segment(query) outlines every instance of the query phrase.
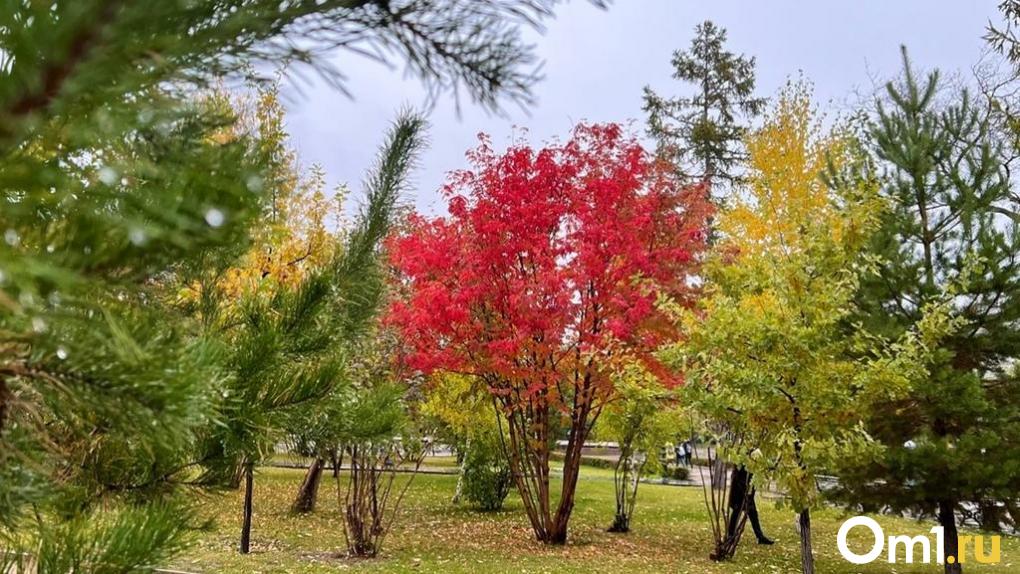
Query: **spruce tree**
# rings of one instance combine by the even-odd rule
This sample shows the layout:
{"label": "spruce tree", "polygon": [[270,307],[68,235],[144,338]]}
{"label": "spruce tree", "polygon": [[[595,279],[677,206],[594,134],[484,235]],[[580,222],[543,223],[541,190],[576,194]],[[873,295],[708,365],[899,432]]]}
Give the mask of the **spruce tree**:
{"label": "spruce tree", "polygon": [[[945,530],[946,572],[960,572],[957,526],[962,509],[985,508],[991,513],[1002,502],[1015,502],[1020,481],[1020,384],[1013,362],[1020,349],[1020,278],[1018,274],[1020,234],[1015,211],[1009,204],[1010,182],[1002,161],[1002,149],[988,128],[987,113],[963,91],[944,92],[947,103],[939,105],[940,80],[937,71],[918,79],[905,54],[903,80],[886,85],[887,97],[878,102],[868,134],[884,182],[883,191],[889,207],[872,249],[880,268],[861,285],[857,328],[886,337],[898,336],[919,322],[924,304],[948,299],[960,328],[941,342],[927,379],[906,398],[882,405],[870,414],[869,433],[887,447],[879,462],[842,469],[843,498],[871,508],[886,506],[936,516]],[[997,528],[998,517],[984,521]]]}
{"label": "spruce tree", "polygon": [[659,153],[673,162],[680,171],[695,179],[714,183],[719,181],[731,183],[739,178],[736,168],[746,156],[742,141],[750,121],[762,112],[766,100],[755,96],[755,58],[736,54],[725,49],[727,31],[708,20],[696,26],[694,38],[688,51],[675,51],[672,58],[673,78],[693,86],[693,95],[673,98],[658,95],[649,87],[644,87],[644,111],[648,114],[647,131],[657,142]]}
{"label": "spruce tree", "polygon": [[[173,284],[227,266],[245,247],[263,207],[268,166],[247,137],[227,137],[235,118],[215,101],[194,97],[213,80],[253,77],[287,63],[308,64],[343,89],[343,75],[319,56],[332,49],[400,60],[433,91],[461,91],[485,107],[498,108],[505,99],[527,102],[535,76],[533,53],[520,37],[519,24],[532,25],[549,14],[555,2],[515,0],[392,2],[348,0],[230,0],[211,2],[75,0],[5,3],[0,9],[0,302],[0,542],[0,571],[11,561],[34,562],[41,572],[125,572],[157,566],[182,545],[190,517],[174,494],[188,475],[199,433],[218,412],[216,392],[230,380],[230,353],[174,304]],[[298,309],[298,302],[280,302],[281,307]],[[294,297],[310,297],[311,287]]]}

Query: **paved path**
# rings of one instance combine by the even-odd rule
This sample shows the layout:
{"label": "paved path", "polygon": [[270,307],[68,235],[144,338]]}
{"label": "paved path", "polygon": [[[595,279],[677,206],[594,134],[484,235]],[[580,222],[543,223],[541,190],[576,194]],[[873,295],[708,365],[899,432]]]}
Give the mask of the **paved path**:
{"label": "paved path", "polygon": [[[642,478],[642,483],[649,484],[658,484],[672,486],[691,486],[700,487],[709,480],[709,467],[695,465],[691,468],[687,480],[677,480],[651,476]],[[423,474],[446,475],[454,476],[459,473],[459,469],[446,466],[429,466],[426,461],[417,472]],[[267,462],[262,466],[300,470],[307,469],[308,463],[297,461],[278,460]],[[587,476],[581,475],[583,480],[611,480],[611,478],[598,476]],[[413,468],[398,468],[397,473],[411,473]],[[551,474],[556,475],[561,474],[560,470],[553,469]],[[348,470],[349,466],[341,466],[341,470]],[[326,467],[324,471],[331,471],[331,467]]]}

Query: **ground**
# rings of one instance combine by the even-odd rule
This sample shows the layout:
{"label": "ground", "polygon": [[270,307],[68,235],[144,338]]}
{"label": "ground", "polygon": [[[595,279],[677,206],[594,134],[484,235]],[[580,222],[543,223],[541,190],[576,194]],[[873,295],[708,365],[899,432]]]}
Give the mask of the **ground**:
{"label": "ground", "polygon": [[[584,468],[567,547],[544,547],[534,541],[519,501],[512,492],[504,512],[479,513],[450,502],[457,481],[455,476],[419,475],[414,479],[395,527],[385,540],[382,556],[372,560],[353,560],[335,557],[345,546],[334,481],[323,479],[318,511],[305,517],[291,515],[287,509],[302,478],[302,470],[263,468],[256,475],[253,553],[244,557],[235,552],[241,513],[241,492],[232,492],[203,499],[202,512],[213,521],[208,531],[202,533],[192,548],[172,564],[175,569],[205,573],[320,573],[342,571],[361,572],[442,572],[446,573],[547,572],[621,573],[656,572],[742,574],[782,574],[799,572],[799,545],[792,511],[767,502],[759,503],[766,532],[777,540],[774,547],[757,546],[748,535],[732,561],[720,564],[708,560],[711,536],[701,488],[642,484],[631,534],[605,533],[613,514],[613,487],[609,470]],[[860,567],[842,560],[836,546],[836,532],[846,515],[832,508],[813,514],[815,552],[818,574],[941,573],[942,568],[933,564],[891,565],[883,561]],[[1020,538],[1003,536],[1001,562],[997,565],[966,565],[966,572],[1020,573]],[[888,534],[926,534],[931,524],[890,517],[877,517]],[[863,553],[864,543],[851,546]]]}

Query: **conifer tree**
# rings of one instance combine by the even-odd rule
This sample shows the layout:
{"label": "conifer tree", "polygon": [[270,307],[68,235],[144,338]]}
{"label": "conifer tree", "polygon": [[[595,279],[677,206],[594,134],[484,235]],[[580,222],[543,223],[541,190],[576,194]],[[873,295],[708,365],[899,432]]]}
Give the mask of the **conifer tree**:
{"label": "conifer tree", "polygon": [[405,189],[406,179],[424,142],[424,118],[409,112],[397,119],[381,152],[376,170],[366,178],[367,203],[359,220],[332,262],[310,272],[304,280],[292,287],[280,286],[267,298],[256,290],[247,294],[239,307],[219,305],[225,311],[211,323],[218,336],[227,340],[232,351],[227,363],[232,373],[219,394],[224,398],[206,443],[208,450],[203,456],[207,482],[233,482],[236,476],[244,478],[245,500],[240,552],[249,553],[255,465],[268,453],[291,411],[328,394],[340,379],[344,352],[352,348],[365,331],[381,303],[384,280],[377,260],[378,246],[390,228],[400,195]]}
{"label": "conifer tree", "polygon": [[[876,463],[843,469],[844,497],[867,506],[884,505],[937,516],[945,532],[946,572],[960,572],[956,525],[965,502],[993,511],[1001,502],[1014,503],[1020,486],[1020,382],[1011,364],[1020,350],[1020,282],[1018,254],[1020,234],[1015,211],[1009,204],[1010,183],[1002,164],[1002,149],[989,130],[986,113],[965,91],[949,92],[945,106],[937,103],[941,85],[937,71],[919,79],[904,52],[903,80],[886,85],[887,98],[877,103],[869,133],[874,154],[884,172],[883,194],[890,205],[872,247],[880,268],[863,282],[858,299],[862,311],[857,319],[868,332],[891,337],[912,328],[920,319],[920,308],[934,300],[953,300],[952,314],[963,327],[941,342],[929,376],[907,397],[880,406],[870,416],[869,433],[887,446],[884,457]],[[997,528],[998,514],[984,522]]]}
{"label": "conifer tree", "polygon": [[218,141],[219,128],[233,120],[210,102],[183,102],[151,90],[136,104],[113,103],[83,115],[53,116],[34,130],[19,132],[17,145],[6,141],[0,158],[4,243],[0,250],[3,354],[0,381],[0,487],[3,559],[28,561],[44,572],[125,572],[158,564],[181,546],[190,518],[175,500],[169,479],[183,470],[196,440],[196,428],[213,414],[211,390],[221,379],[220,348],[172,305],[166,278],[199,268],[221,266],[247,244],[247,226],[259,212],[259,198],[244,183],[262,170],[243,138]]}
{"label": "conifer tree", "polygon": [[1017,35],[1016,27],[1020,20],[1020,0],[1002,0],[998,7],[1003,19],[1002,24],[996,25],[991,23],[987,26],[985,39],[993,50],[1003,56],[1012,63],[1015,68],[1020,69],[1020,39]]}
{"label": "conifer tree", "polygon": [[745,156],[742,140],[748,128],[748,122],[761,113],[767,100],[755,96],[755,59],[732,53],[725,48],[726,31],[708,20],[697,26],[689,51],[674,51],[672,62],[674,69],[673,78],[693,86],[693,95],[671,98],[658,95],[649,87],[644,87],[644,110],[648,115],[648,133],[657,141],[659,153],[674,163],[679,170],[698,180],[732,182],[739,178],[736,168]]}

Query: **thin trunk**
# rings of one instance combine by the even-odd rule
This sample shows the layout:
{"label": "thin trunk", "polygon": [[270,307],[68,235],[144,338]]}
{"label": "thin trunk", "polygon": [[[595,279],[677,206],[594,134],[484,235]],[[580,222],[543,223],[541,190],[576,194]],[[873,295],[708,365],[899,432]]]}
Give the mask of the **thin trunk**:
{"label": "thin trunk", "polygon": [[961,574],[963,571],[962,566],[959,562],[959,545],[958,534],[955,515],[955,502],[950,500],[940,500],[938,506],[938,514],[939,522],[943,529],[945,543],[943,560],[945,574]]}
{"label": "thin trunk", "polygon": [[812,548],[810,514],[808,509],[803,509],[799,516],[801,557],[802,563],[802,574],[814,574],[814,560]]}
{"label": "thin trunk", "polygon": [[747,520],[742,508],[732,509],[732,483],[727,488],[727,479],[728,473],[725,465],[717,465],[718,460],[718,451],[714,459],[710,448],[707,453],[709,473],[709,481],[704,481],[704,471],[699,468],[702,478],[702,490],[706,508],[710,514],[715,546],[709,556],[712,561],[724,561],[733,557]]}
{"label": "thin trunk", "polygon": [[227,486],[231,490],[236,490],[240,488],[243,481],[245,469],[245,465],[242,463],[241,465],[237,466],[230,478]]}
{"label": "thin trunk", "polygon": [[452,499],[452,504],[459,504],[463,492],[464,480],[466,469],[466,464],[467,458],[466,454],[470,449],[472,444],[469,437],[465,442],[462,452],[457,452],[458,476],[458,480],[456,486],[454,495]]}
{"label": "thin trunk", "polygon": [[[513,481],[518,490],[525,510],[537,539],[541,541],[544,537],[544,517],[537,508],[539,495],[532,490],[536,475],[531,466],[531,459],[530,454],[521,443],[527,441],[527,437],[523,429],[523,422],[519,414],[508,410],[507,416],[509,445],[504,444],[504,449],[508,455]],[[500,432],[502,437],[502,426]]]}
{"label": "thin trunk", "polygon": [[333,449],[330,453],[330,457],[332,468],[332,474],[334,478],[338,478],[339,476],[342,464],[342,455],[337,449]]}
{"label": "thin trunk", "polygon": [[621,444],[620,454],[614,467],[614,484],[615,504],[616,508],[615,513],[614,520],[607,532],[620,533],[625,533],[629,531],[629,517],[627,511],[627,486],[630,452],[629,444]]}
{"label": "thin trunk", "polygon": [[617,512],[611,525],[607,530],[608,532],[615,533],[629,533],[629,518],[625,513]]}
{"label": "thin trunk", "polygon": [[[802,568],[802,574],[814,574],[814,559],[812,549],[810,515],[808,508],[804,508],[799,516]],[[792,406],[793,423],[795,432],[794,448],[795,458],[799,468],[807,474],[807,469],[802,454],[803,447],[801,438],[802,434],[802,421],[800,408],[794,396],[787,391],[781,389]],[[796,387],[796,378],[789,382],[788,386],[792,388]]]}
{"label": "thin trunk", "polygon": [[1020,505],[1019,501],[1005,501],[1006,511],[1009,517],[1014,530],[1020,532]]}
{"label": "thin trunk", "polygon": [[9,410],[9,406],[12,396],[12,394],[9,389],[5,380],[0,379],[0,435],[6,426]]}
{"label": "thin trunk", "polygon": [[590,373],[584,376],[583,382],[575,381],[575,394],[568,440],[563,462],[563,473],[559,500],[554,512],[550,486],[550,405],[549,388],[545,388],[544,394],[522,399],[519,392],[493,400],[503,407],[508,425],[508,457],[514,480],[537,540],[549,545],[561,545],[566,543],[568,523],[574,506],[581,454],[585,440],[598,414],[592,415],[593,386]]}
{"label": "thin trunk", "polygon": [[543,541],[548,544],[561,545],[566,544],[569,519],[573,510],[580,463],[580,454],[583,447],[583,439],[579,441],[570,441],[564,461],[561,495],[557,509],[550,526],[547,539]]}
{"label": "thin trunk", "polygon": [[923,261],[925,272],[925,284],[929,290],[934,290],[935,285],[934,261],[932,247],[933,238],[929,225],[929,217],[927,211],[927,199],[926,192],[923,181],[915,180],[915,198],[917,203],[921,226],[919,233],[922,244],[923,254]]}
{"label": "thin trunk", "polygon": [[621,453],[614,468],[614,486],[616,497],[616,511],[613,524],[608,528],[608,532],[623,533],[629,532],[629,527],[636,505],[636,497],[642,471],[647,458],[643,453],[633,448],[632,443],[636,437],[631,436],[626,438],[621,448]]}
{"label": "thin trunk", "polygon": [[307,470],[303,481],[299,489],[296,497],[291,507],[292,512],[299,513],[308,513],[313,511],[316,505],[322,475],[325,464],[325,460],[320,457],[316,457],[310,464]]}
{"label": "thin trunk", "polygon": [[563,482],[561,492],[561,496],[551,529],[552,533],[549,542],[553,544],[566,544],[567,528],[575,502],[576,488],[579,472],[581,446],[577,446],[577,454],[571,462],[569,472],[565,461]]}
{"label": "thin trunk", "polygon": [[[709,118],[709,73],[707,65],[703,72],[702,85],[702,124],[701,128],[705,129],[708,124]],[[714,175],[714,168],[711,153],[707,150],[707,146],[702,141],[702,152],[705,154],[703,158],[704,164],[704,168],[703,181],[707,183],[710,182]]]}
{"label": "thin trunk", "polygon": [[710,475],[711,481],[711,488],[718,490],[723,490],[725,489],[728,472],[727,471],[726,464],[721,457],[719,457],[717,452],[716,458],[710,463],[711,469]]}
{"label": "thin trunk", "polygon": [[988,532],[1001,532],[1003,523],[1005,516],[1006,509],[998,506],[995,500],[984,499],[979,503],[980,521],[981,529]]}
{"label": "thin trunk", "polygon": [[244,497],[243,518],[239,550],[241,554],[248,554],[250,550],[250,541],[253,507],[253,463],[247,461],[244,465],[245,492]]}

